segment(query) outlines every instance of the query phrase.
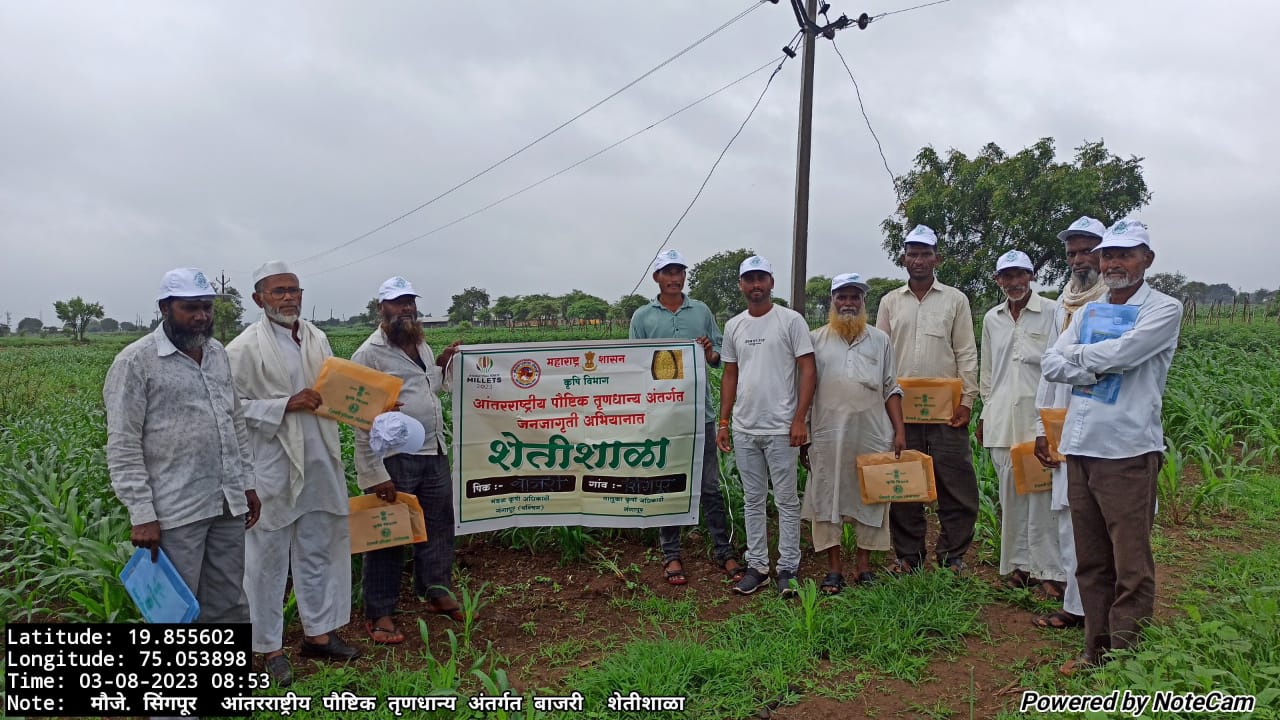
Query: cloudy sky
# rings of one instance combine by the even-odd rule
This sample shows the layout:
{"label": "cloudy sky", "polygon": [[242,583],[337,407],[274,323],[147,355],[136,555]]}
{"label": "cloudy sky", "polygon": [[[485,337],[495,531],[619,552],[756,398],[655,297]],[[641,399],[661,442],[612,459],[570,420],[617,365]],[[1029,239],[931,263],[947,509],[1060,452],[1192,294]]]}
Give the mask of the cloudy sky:
{"label": "cloudy sky", "polygon": [[[748,2],[284,2],[0,2],[0,315],[53,317],[52,302],[78,294],[101,303],[117,320],[151,317],[159,278],[167,268],[192,264],[248,290],[252,268],[270,258],[298,261],[309,317],[359,312],[383,278],[403,273],[424,296],[419,309],[442,315],[452,294],[474,285],[497,295],[583,290],[615,301],[647,276],[648,262],[763,88],[767,69],[673,119],[522,195],[396,250],[369,257],[445,225],[572,164],[775,58],[797,29],[788,3],[764,4],[684,56],[486,176],[375,234],[349,242],[450,188],[603,98],[749,6]],[[842,32],[836,39],[860,82],[867,110],[893,172],[902,174],[922,145],[973,153],[992,140],[1012,153],[1050,135],[1064,159],[1083,141],[1101,139],[1120,156],[1141,155],[1154,201],[1136,215],[1150,224],[1159,269],[1250,290],[1280,285],[1268,214],[1280,193],[1273,105],[1280,96],[1280,58],[1273,35],[1280,13],[1275,2],[950,1]],[[788,296],[800,61],[787,63],[670,244],[695,262],[722,250],[749,247],[775,261],[779,295]],[[827,41],[818,41],[809,276],[855,270],[867,275],[902,275],[881,252],[879,224],[894,211],[893,190],[861,117],[851,83]],[[832,15],[887,12],[917,4],[912,0],[859,5],[833,0]]]}

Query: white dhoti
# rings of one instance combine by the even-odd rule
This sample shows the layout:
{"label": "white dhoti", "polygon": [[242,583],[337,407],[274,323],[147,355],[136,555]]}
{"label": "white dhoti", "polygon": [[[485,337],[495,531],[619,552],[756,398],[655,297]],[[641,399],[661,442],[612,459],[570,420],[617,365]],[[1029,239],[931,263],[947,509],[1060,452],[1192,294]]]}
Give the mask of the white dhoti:
{"label": "white dhoti", "polygon": [[1031,576],[1043,580],[1063,581],[1067,579],[1063,567],[1060,547],[1058,514],[1051,509],[1052,492],[1042,492],[1020,495],[1016,493],[1010,448],[991,447],[990,452],[999,480],[999,496],[1001,507],[1001,547],[998,573],[1003,575],[1019,570],[1029,572]]}
{"label": "white dhoti", "polygon": [[265,653],[281,649],[283,640],[283,604],[287,576],[292,572],[298,611],[304,634],[315,637],[338,629],[349,623],[351,611],[351,562],[348,518],[317,510],[304,514],[291,524],[277,530],[253,528],[246,532],[246,557],[252,559],[245,567],[244,586],[252,613],[252,639],[254,652]]}
{"label": "white dhoti", "polygon": [[1067,498],[1067,471],[1065,462],[1055,469],[1052,476],[1053,488],[1051,494],[1051,511],[1056,518],[1059,547],[1059,558],[1066,585],[1063,600],[1063,610],[1079,617],[1084,615],[1078,582],[1076,576],[1076,555],[1071,513]]}

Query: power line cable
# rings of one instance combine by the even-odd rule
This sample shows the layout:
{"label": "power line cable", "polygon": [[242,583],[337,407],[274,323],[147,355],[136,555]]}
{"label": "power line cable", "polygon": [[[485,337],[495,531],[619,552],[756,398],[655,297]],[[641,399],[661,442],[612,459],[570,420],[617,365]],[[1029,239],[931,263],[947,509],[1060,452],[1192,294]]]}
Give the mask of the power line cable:
{"label": "power line cable", "polygon": [[831,39],[832,46],[846,70],[853,84],[862,115],[881,157],[885,169],[890,178],[892,186],[900,206],[903,204],[895,176],[889,166],[880,141],[875,132],[865,108],[858,84],[849,66],[834,39]]}
{"label": "power line cable", "polygon": [[[773,80],[781,70],[787,59],[794,55],[794,46],[802,33],[798,32],[784,50],[784,55],[774,69],[757,99],[745,118],[724,147],[712,165],[695,194],[653,255],[655,260],[669,242],[674,233],[699,199],[716,169],[734,142],[744,129],[763,99]],[[649,275],[644,273],[628,295],[636,293],[640,286]]]}
{"label": "power line cable", "polygon": [[889,16],[912,11],[949,2],[951,0],[935,0],[937,1],[902,9],[881,13],[872,17],[871,20],[875,20]]}
{"label": "power line cable", "polygon": [[641,75],[542,135],[469,177],[432,198],[364,233],[333,247],[294,262],[300,264],[314,260],[356,243],[420,211],[487,174],[538,144],[681,57],[712,37],[739,21],[770,0],[754,0],[747,8]]}
{"label": "power line cable", "polygon": [[545,177],[465,215],[395,245],[346,263],[315,272],[309,272],[307,276],[315,276],[352,266],[406,246],[458,224],[535,188],[615,148],[719,94],[767,68],[779,58],[772,58],[767,62],[690,103],[649,124],[645,127]]}

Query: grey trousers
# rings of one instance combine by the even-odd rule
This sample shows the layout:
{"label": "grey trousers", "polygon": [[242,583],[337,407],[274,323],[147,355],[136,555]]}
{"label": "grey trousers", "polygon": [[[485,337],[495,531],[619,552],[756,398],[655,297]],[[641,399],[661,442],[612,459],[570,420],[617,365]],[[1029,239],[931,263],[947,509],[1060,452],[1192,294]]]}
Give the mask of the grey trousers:
{"label": "grey trousers", "polygon": [[224,510],[220,516],[161,531],[160,545],[200,604],[200,613],[196,621],[200,623],[250,623],[249,607],[243,585],[245,566],[245,516],[232,516],[224,502]]}
{"label": "grey trousers", "polygon": [[1131,458],[1107,459],[1067,455],[1068,488],[1077,562],[1076,571],[1085,618],[1085,655],[1096,663],[1108,649],[1129,648],[1137,642],[1142,624],[1152,617],[1155,597],[1155,568],[1151,544],[1151,537],[1157,493],[1157,477],[1164,457],[1160,453],[1152,452]]}

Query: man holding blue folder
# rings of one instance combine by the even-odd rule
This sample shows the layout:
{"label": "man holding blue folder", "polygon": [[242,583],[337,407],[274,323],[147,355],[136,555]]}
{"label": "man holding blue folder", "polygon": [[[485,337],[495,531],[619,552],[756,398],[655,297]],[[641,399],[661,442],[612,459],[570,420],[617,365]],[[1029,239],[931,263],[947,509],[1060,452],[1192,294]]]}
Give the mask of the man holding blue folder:
{"label": "man holding blue folder", "polygon": [[1127,219],[1109,227],[1094,252],[1099,254],[1101,276],[1109,291],[1105,302],[1086,305],[1042,357],[1043,378],[1073,386],[1059,450],[1067,458],[1068,490],[1077,554],[1077,574],[1085,616],[1085,647],[1082,656],[1062,666],[1063,673],[1104,662],[1107,651],[1128,648],[1136,644],[1142,624],[1152,616],[1155,594],[1155,569],[1151,546],[1157,479],[1165,447],[1161,423],[1162,395],[1179,336],[1182,303],[1152,288],[1143,277],[1155,259],[1146,225]]}
{"label": "man holding blue folder", "polygon": [[107,375],[103,391],[107,418],[107,463],[113,489],[130,514],[132,545],[151,550],[153,563],[162,548],[201,606],[198,623],[250,622],[249,610],[243,587],[246,529],[256,524],[260,510],[243,413],[234,387],[226,350],[212,335],[214,290],[201,270],[181,267],[165,274],[156,302],[164,319],[155,331],[124,348],[115,359]]}

